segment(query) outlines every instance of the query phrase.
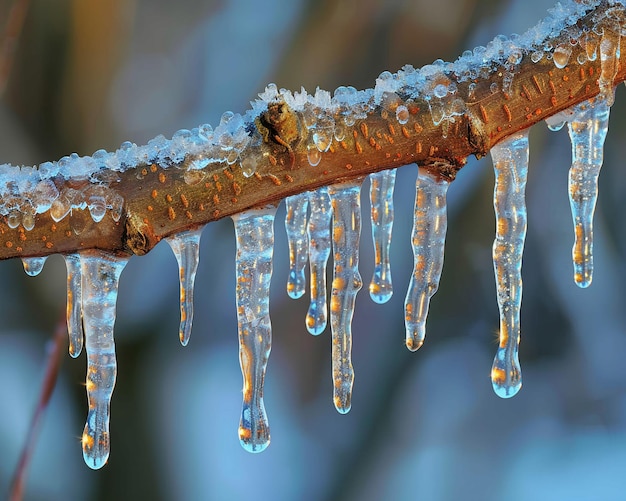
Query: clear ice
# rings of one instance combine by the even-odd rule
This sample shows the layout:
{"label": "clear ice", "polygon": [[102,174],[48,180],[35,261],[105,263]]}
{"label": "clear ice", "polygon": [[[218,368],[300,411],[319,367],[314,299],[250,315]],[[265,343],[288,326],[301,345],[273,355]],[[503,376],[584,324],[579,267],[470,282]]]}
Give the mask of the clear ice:
{"label": "clear ice", "polygon": [[202,228],[194,230],[181,232],[166,239],[172,250],[176,258],[179,268],[180,296],[180,319],[179,338],[182,345],[186,346],[189,341],[191,333],[193,318],[193,307],[194,283],[199,261],[199,250]]}
{"label": "clear ice", "polygon": [[306,318],[306,325],[309,332],[314,335],[319,335],[325,330],[327,322],[326,273],[327,262],[330,255],[331,245],[330,229],[332,214],[332,208],[329,193],[327,187],[322,187],[309,193],[310,214],[307,229],[309,248],[310,274],[310,304]]}
{"label": "clear ice", "polygon": [[414,257],[414,269],[410,281],[405,303],[406,346],[410,351],[415,351],[422,346],[425,336],[425,326],[427,318],[430,300],[438,288],[444,261],[444,249],[447,226],[447,205],[446,196],[449,182],[443,179],[438,179],[426,171],[419,169],[416,186],[415,208],[412,235],[412,245]]}
{"label": "clear ice", "polygon": [[45,264],[47,257],[36,257],[22,258],[22,262],[24,270],[29,276],[37,276],[42,270]]}
{"label": "clear ice", "polygon": [[285,227],[288,240],[289,256],[289,275],[287,283],[287,291],[289,296],[294,299],[300,298],[305,292],[306,287],[305,270],[308,259],[307,211],[309,201],[307,192],[285,198],[286,210]]}
{"label": "clear ice", "polygon": [[85,347],[87,355],[87,369],[86,386],[89,410],[82,438],[83,456],[86,464],[93,469],[99,469],[107,462],[110,451],[109,421],[110,417],[110,403],[116,377],[116,358],[113,331],[116,314],[116,305],[118,290],[119,277],[128,260],[100,250],[92,250],[80,252],[80,261],[82,276],[82,290],[81,301],[85,338]]}
{"label": "clear ice", "polygon": [[236,263],[236,298],[238,325],[240,362],[243,378],[243,404],[239,430],[239,439],[244,449],[254,453],[263,451],[270,444],[270,431],[263,400],[263,391],[266,368],[271,349],[271,325],[269,313],[269,297],[274,239],[273,226],[276,209],[272,207],[260,210],[250,210],[233,216],[237,244]]}
{"label": "clear ice", "polygon": [[522,296],[522,279],[521,275],[522,257],[527,224],[527,215],[525,203],[525,189],[527,177],[529,152],[528,143],[528,129],[511,136],[491,149],[495,173],[494,206],[496,221],[496,235],[493,246],[493,259],[500,319],[499,346],[492,366],[491,377],[494,390],[499,397],[506,398],[512,397],[520,390],[522,383],[521,369],[519,363],[518,352],[520,336],[520,312]]}
{"label": "clear ice", "polygon": [[392,169],[375,173],[370,175],[370,197],[372,233],[375,255],[375,264],[373,276],[369,286],[370,296],[375,303],[384,303],[390,300],[393,293],[390,263],[390,248],[394,215],[393,196],[396,174],[396,169]]}
{"label": "clear ice", "polygon": [[610,109],[609,103],[602,96],[592,100],[581,103],[574,107],[573,116],[568,122],[568,130],[572,147],[572,163],[569,173],[569,197],[575,232],[575,241],[572,251],[575,283],[580,287],[587,287],[592,283],[593,263],[593,219],[598,192],[598,178],[603,160],[603,147],[607,132]]}
{"label": "clear ice", "polygon": [[329,191],[333,210],[332,231],[334,266],[330,309],[332,338],[332,371],[334,392],[333,397],[335,407],[342,415],[350,411],[351,399],[354,374],[351,359],[352,337],[351,326],[356,296],[363,284],[358,269],[358,254],[361,224],[360,194],[362,179],[330,186]]}
{"label": "clear ice", "polygon": [[67,272],[67,301],[66,306],[67,326],[69,337],[69,353],[74,358],[78,357],[82,351],[84,338],[81,304],[82,302],[82,274],[80,258],[79,254],[73,253],[64,256]]}

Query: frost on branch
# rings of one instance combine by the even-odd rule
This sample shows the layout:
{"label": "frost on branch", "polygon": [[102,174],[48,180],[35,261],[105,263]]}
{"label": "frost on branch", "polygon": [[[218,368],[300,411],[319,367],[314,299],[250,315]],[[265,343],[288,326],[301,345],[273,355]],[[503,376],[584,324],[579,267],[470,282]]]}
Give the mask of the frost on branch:
{"label": "frost on branch", "polygon": [[554,128],[567,121],[573,149],[570,191],[576,238],[573,255],[576,281],[583,287],[591,282],[592,221],[598,175],[614,86],[626,76],[619,43],[626,24],[622,2],[590,2],[558,4],[550,16],[522,36],[498,36],[486,46],[467,51],[453,64],[439,60],[418,70],[408,64],[395,73],[383,72],[370,90],[340,87],[332,93],[323,90],[291,92],[269,85],[244,115],[225,112],[216,128],[206,125],[179,131],[169,140],[161,136],[140,147],[128,141],[112,154],[101,150],[86,158],[75,154],[35,167],[0,166],[5,183],[0,186],[0,258],[21,257],[28,274],[37,275],[49,254],[64,253],[68,270],[68,326],[71,355],[78,356],[85,342],[88,361],[87,389],[90,408],[82,442],[86,462],[93,468],[101,467],[109,457],[109,409],[116,372],[113,330],[118,278],[130,254],[144,255],[165,237],[177,256],[180,277],[181,343],[187,344],[191,332],[193,291],[201,228],[208,222],[232,215],[237,239],[237,312],[244,401],[239,429],[242,446],[253,453],[267,448],[270,436],[263,398],[264,379],[271,346],[269,291],[272,268],[275,205],[287,197],[287,229],[290,251],[289,295],[296,299],[306,292],[306,261],[310,264],[310,307],[305,322],[310,333],[321,334],[327,324],[326,267],[332,246],[334,267],[330,308],[334,402],[339,413],[349,412],[354,374],[351,360],[352,320],[356,295],[362,285],[357,261],[360,230],[360,186],[365,176],[371,175],[372,221],[376,264],[369,292],[376,303],[383,303],[393,294],[389,256],[393,211],[394,168],[414,162],[419,165],[413,235],[414,269],[405,302],[406,345],[415,351],[424,341],[427,311],[443,270],[447,188],[469,155],[485,156],[491,149],[496,173],[494,265],[500,311],[500,343],[492,370],[493,389],[502,397],[512,397],[522,386],[517,349],[520,337],[521,263],[526,220],[523,196],[528,156],[528,127],[547,118]]}

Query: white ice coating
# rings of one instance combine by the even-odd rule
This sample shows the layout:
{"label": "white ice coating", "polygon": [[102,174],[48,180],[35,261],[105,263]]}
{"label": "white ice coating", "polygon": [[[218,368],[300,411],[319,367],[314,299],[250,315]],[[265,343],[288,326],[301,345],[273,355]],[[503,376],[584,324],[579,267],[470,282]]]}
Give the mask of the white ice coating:
{"label": "white ice coating", "polygon": [[83,347],[84,337],[82,315],[82,269],[80,259],[80,255],[76,253],[64,255],[67,272],[67,299],[66,308],[67,326],[69,338],[69,353],[74,358],[79,356]]}
{"label": "white ice coating", "polygon": [[356,296],[363,284],[358,269],[358,254],[361,224],[360,194],[362,179],[360,179],[328,187],[333,213],[332,233],[333,238],[334,272],[332,286],[330,314],[331,318],[333,399],[337,411],[344,414],[350,411],[354,374],[351,360],[352,338],[351,326]]}
{"label": "white ice coating", "polygon": [[271,323],[269,313],[269,294],[272,271],[272,262],[274,239],[273,226],[276,209],[271,207],[261,210],[251,210],[233,216],[237,244],[236,265],[236,296],[239,342],[240,363],[243,377],[243,404],[239,430],[239,438],[243,448],[249,452],[262,452],[270,443],[270,430],[263,399],[264,381],[267,364],[271,349]]}
{"label": "white ice coating", "polygon": [[572,163],[569,173],[569,197],[575,232],[575,240],[572,251],[575,283],[582,288],[587,287],[591,284],[593,271],[593,219],[598,193],[598,179],[603,160],[603,148],[608,128],[610,106],[603,97],[599,97],[579,104],[572,108],[572,115],[568,122],[568,130],[572,147]]}
{"label": "white ice coating", "polygon": [[331,247],[330,225],[333,211],[327,186],[323,187],[309,193],[309,200],[310,214],[307,229],[309,247],[310,277],[310,304],[306,318],[307,330],[314,335],[319,335],[325,330],[327,322],[326,275],[326,269]]}
{"label": "white ice coating", "polygon": [[81,303],[85,337],[85,347],[87,355],[87,369],[86,386],[89,409],[86,423],[81,440],[85,462],[91,469],[99,469],[107,462],[110,451],[110,435],[109,431],[110,411],[110,402],[116,379],[116,358],[113,331],[115,319],[119,277],[128,260],[99,250],[90,250],[79,253],[82,275],[82,290]]}
{"label": "white ice coating", "polygon": [[36,257],[22,258],[23,267],[25,272],[30,276],[37,276],[42,270],[45,264],[47,257]]}
{"label": "white ice coating", "polygon": [[285,226],[288,240],[289,256],[289,274],[287,284],[287,291],[289,296],[294,299],[300,298],[305,292],[306,286],[305,269],[308,259],[307,210],[309,202],[309,193],[303,193],[285,198],[286,211]]}
{"label": "white ice coating", "polygon": [[527,215],[525,201],[525,189],[527,177],[529,152],[528,143],[528,130],[514,134],[491,149],[495,173],[494,208],[496,219],[496,235],[493,245],[493,259],[500,319],[499,346],[493,364],[491,375],[493,387],[497,395],[503,398],[513,397],[520,389],[522,384],[521,369],[519,363],[518,352],[520,336],[520,312],[522,296],[522,282],[521,271],[523,250],[527,224]]}
{"label": "white ice coating", "polygon": [[444,261],[444,250],[447,227],[447,205],[446,196],[449,182],[445,180],[436,178],[426,171],[419,170],[416,184],[415,208],[412,235],[412,246],[414,257],[414,268],[410,281],[404,305],[405,311],[406,345],[409,350],[415,351],[422,346],[425,336],[425,327],[431,298],[438,289]]}
{"label": "white ice coating", "polygon": [[374,302],[381,304],[387,302],[391,297],[393,293],[390,262],[390,249],[394,216],[393,196],[396,176],[396,169],[392,169],[375,173],[370,175],[370,195],[372,236],[375,254],[374,272],[369,287],[370,296]]}
{"label": "white ice coating", "polygon": [[186,346],[189,341],[191,333],[193,320],[193,303],[195,278],[199,261],[199,250],[201,234],[203,227],[198,229],[180,232],[166,239],[172,250],[178,263],[179,271],[180,319],[179,338],[182,345]]}

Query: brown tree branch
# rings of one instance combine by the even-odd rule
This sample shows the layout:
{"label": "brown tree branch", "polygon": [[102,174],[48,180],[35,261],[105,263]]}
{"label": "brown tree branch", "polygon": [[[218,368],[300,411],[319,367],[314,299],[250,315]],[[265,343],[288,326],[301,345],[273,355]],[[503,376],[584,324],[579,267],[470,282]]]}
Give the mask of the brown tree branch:
{"label": "brown tree branch", "polygon": [[[596,97],[606,86],[607,73],[614,86],[626,79],[626,50],[617,52],[621,55],[608,70],[599,53],[601,44],[619,46],[624,23],[624,7],[602,2],[577,21],[575,28],[566,25],[557,35],[541,42],[543,57],[535,63],[532,48],[516,49],[513,43],[510,51],[482,65],[479,76],[470,80],[445,69],[434,75],[432,84],[457,85],[452,97],[443,98],[439,104],[445,107],[461,105],[462,110],[452,120],[444,119],[434,125],[430,96],[412,96],[398,92],[388,107],[380,103],[348,129],[342,141],[335,140],[316,166],[310,164],[307,155],[307,133],[302,112],[292,110],[280,97],[268,103],[257,119],[245,124],[247,132],[263,136],[262,144],[244,149],[238,160],[257,165],[255,174],[246,178],[238,162],[229,166],[225,161],[215,161],[198,170],[188,168],[203,154],[188,154],[182,163],[145,163],[114,174],[110,186],[125,200],[120,218],[107,217],[95,223],[87,208],[71,210],[71,214],[56,222],[48,211],[35,215],[32,229],[10,223],[10,215],[0,217],[0,259],[75,252],[91,248],[98,248],[121,254],[146,254],[164,237],[255,207],[278,203],[287,196],[414,162],[440,176],[453,179],[469,155],[484,156],[496,144],[515,132],[525,129],[578,103]],[[89,184],[89,180],[67,179],[60,174],[52,180],[60,192],[66,188],[82,189]],[[407,122],[397,120],[395,111],[400,104],[408,108]],[[571,43],[574,31],[584,39]],[[341,110],[337,110],[334,118],[339,123]]]}

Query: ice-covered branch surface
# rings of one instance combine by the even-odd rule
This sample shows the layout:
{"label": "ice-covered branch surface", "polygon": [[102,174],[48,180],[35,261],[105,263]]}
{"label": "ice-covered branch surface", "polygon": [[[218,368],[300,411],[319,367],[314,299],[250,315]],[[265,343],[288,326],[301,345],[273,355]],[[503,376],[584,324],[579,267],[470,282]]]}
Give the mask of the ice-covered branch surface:
{"label": "ice-covered branch surface", "polygon": [[500,317],[500,343],[491,373],[494,390],[500,397],[512,397],[523,385],[518,355],[522,290],[521,265],[526,225],[524,190],[528,163],[528,127],[546,118],[554,130],[568,122],[573,154],[569,188],[575,234],[573,257],[576,283],[585,288],[592,282],[592,221],[597,195],[597,182],[615,85],[626,77],[620,44],[626,25],[623,2],[587,2],[559,4],[548,18],[522,36],[499,36],[487,45],[467,52],[453,64],[437,61],[418,70],[407,65],[396,73],[382,72],[372,89],[337,88],[332,96],[326,91],[292,93],[269,85],[244,115],[225,113],[219,125],[179,131],[169,140],[159,136],[143,147],[126,142],[115,153],[97,152],[91,157],[71,156],[35,167],[0,166],[0,258],[22,257],[27,274],[36,275],[43,268],[47,254],[64,253],[68,270],[68,326],[71,356],[79,356],[84,343],[87,352],[89,412],[82,442],[87,465],[99,469],[109,458],[109,407],[116,376],[113,330],[119,276],[130,254],[144,254],[166,237],[178,260],[180,283],[180,341],[187,345],[193,323],[193,292],[201,229],[208,222],[232,215],[237,239],[236,298],[244,401],[238,434],[243,447],[257,453],[269,446],[270,430],[263,400],[265,375],[271,349],[269,290],[272,271],[274,217],[277,203],[287,197],[286,225],[290,254],[289,295],[296,300],[306,291],[306,263],[310,262],[310,307],[305,322],[310,333],[317,335],[325,330],[328,317],[326,267],[332,248],[333,272],[330,308],[334,402],[339,413],[350,411],[354,372],[351,359],[353,306],[362,282],[358,267],[358,249],[361,225],[360,190],[364,176],[371,175],[371,221],[376,263],[369,289],[375,303],[385,303],[393,293],[389,252],[393,222],[393,193],[396,167],[415,162],[419,165],[412,237],[414,268],[404,305],[406,346],[414,351],[423,344],[430,300],[437,290],[442,269],[447,225],[446,192],[469,155],[483,156],[492,151],[496,176],[494,199],[496,226],[493,257]]}

